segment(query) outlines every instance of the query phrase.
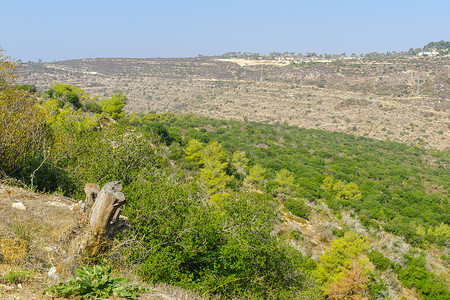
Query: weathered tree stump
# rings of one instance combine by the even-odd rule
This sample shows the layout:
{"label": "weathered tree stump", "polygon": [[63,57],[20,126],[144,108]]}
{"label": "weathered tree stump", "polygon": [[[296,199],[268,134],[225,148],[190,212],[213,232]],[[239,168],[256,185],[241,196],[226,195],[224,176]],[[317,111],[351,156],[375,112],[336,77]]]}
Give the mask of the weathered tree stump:
{"label": "weathered tree stump", "polygon": [[122,209],[120,208],[126,201],[125,196],[122,192],[122,185],[118,181],[106,183],[101,190],[98,185],[88,183],[85,188],[86,196],[84,211],[84,217],[87,224],[85,232],[77,242],[77,246],[78,252],[90,256],[95,256],[113,240],[116,235],[126,229],[126,224],[127,218],[121,215]]}

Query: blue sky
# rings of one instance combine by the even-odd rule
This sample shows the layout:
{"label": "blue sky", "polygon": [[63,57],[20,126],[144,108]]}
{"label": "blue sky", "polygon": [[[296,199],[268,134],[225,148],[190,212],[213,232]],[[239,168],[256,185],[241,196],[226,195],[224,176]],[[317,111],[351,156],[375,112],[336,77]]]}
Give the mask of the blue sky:
{"label": "blue sky", "polygon": [[340,0],[293,1],[288,0],[268,1],[225,0],[221,1],[174,0],[158,1],[129,0],[125,1],[80,0],[76,1],[40,1],[0,0],[1,5],[0,30],[0,45],[11,57],[25,61],[42,59],[48,61],[95,57],[191,57],[199,54],[208,55],[221,54],[231,51],[267,53],[279,52],[354,53],[398,51],[421,47],[431,41],[450,40],[450,0],[405,0]]}

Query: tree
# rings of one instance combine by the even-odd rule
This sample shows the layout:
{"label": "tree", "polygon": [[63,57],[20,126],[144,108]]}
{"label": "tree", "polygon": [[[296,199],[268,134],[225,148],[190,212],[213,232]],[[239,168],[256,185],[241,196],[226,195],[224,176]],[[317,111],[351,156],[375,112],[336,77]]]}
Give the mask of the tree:
{"label": "tree", "polygon": [[200,178],[205,184],[207,188],[208,193],[211,195],[219,194],[214,197],[220,197],[220,194],[226,194],[225,188],[227,183],[232,180],[235,176],[230,176],[226,174],[225,170],[227,165],[225,153],[221,145],[216,141],[211,141],[201,152],[201,158],[204,164],[200,171]]}
{"label": "tree", "polygon": [[320,262],[314,272],[320,282],[326,286],[339,281],[344,269],[350,269],[354,264],[357,259],[363,266],[368,264],[367,258],[360,257],[361,254],[368,249],[369,244],[364,237],[360,237],[356,232],[346,232],[344,237],[337,239],[332,242],[330,247],[320,258]]}
{"label": "tree", "polygon": [[192,164],[197,169],[201,166],[203,165],[203,161],[201,152],[204,148],[204,147],[199,141],[195,139],[190,139],[184,151],[185,155],[185,159]]}
{"label": "tree", "polygon": [[245,155],[245,152],[237,150],[237,151],[234,152],[232,156],[232,162],[233,164],[236,168],[238,173],[244,176],[246,175],[246,172],[247,164],[249,160]]}
{"label": "tree", "polygon": [[362,195],[358,187],[355,183],[351,182],[342,186],[342,188],[336,189],[338,193],[337,192],[336,198],[340,200],[349,201],[359,201],[362,197]]}
{"label": "tree", "polygon": [[39,154],[43,147],[46,137],[44,128],[42,125],[42,117],[37,106],[37,101],[34,95],[26,91],[17,88],[13,85],[16,77],[16,64],[2,54],[4,50],[0,49],[0,149],[0,170],[10,175],[24,167],[27,161],[33,157]]}
{"label": "tree", "polygon": [[275,191],[278,197],[284,200],[285,199],[292,194],[293,190],[294,186],[295,187],[294,183],[295,177],[293,173],[285,169],[281,169],[280,171],[276,172],[275,177],[275,181],[277,185],[275,188]]}
{"label": "tree", "polygon": [[68,103],[75,109],[78,109],[89,103],[90,97],[86,92],[79,88],[69,84],[55,83],[52,84],[50,89],[45,92],[48,97],[59,100],[60,107],[62,107]]}
{"label": "tree", "polygon": [[0,48],[0,91],[5,89],[6,88],[11,86],[15,80],[17,76],[15,71],[17,67],[15,63],[10,60],[10,57],[5,57],[3,53],[5,51],[4,50]]}
{"label": "tree", "polygon": [[353,267],[349,269],[344,269],[340,280],[329,285],[326,289],[326,293],[330,299],[338,300],[345,299],[368,299],[368,297],[363,297],[369,294],[369,289],[367,284],[370,280],[366,270],[359,264],[355,263]]}
{"label": "tree", "polygon": [[327,191],[333,188],[333,179],[330,177],[326,177],[323,181],[323,186],[325,190],[326,191]]}
{"label": "tree", "polygon": [[327,191],[331,191],[335,194],[334,198],[340,202],[344,204],[349,204],[348,201],[357,201],[361,200],[362,196],[358,186],[353,182],[346,184],[341,181],[335,181],[330,177],[326,177],[323,181],[323,188]]}
{"label": "tree", "polygon": [[245,178],[244,183],[245,184],[253,186],[254,188],[261,189],[264,187],[265,179],[265,175],[266,169],[261,166],[260,164],[257,164],[252,167],[251,167],[249,171],[249,175]]}
{"label": "tree", "polygon": [[120,93],[116,93],[110,98],[101,100],[100,102],[103,113],[104,112],[110,115],[116,121],[122,118],[126,115],[125,111],[123,111],[124,106],[127,104],[127,100],[126,96]]}
{"label": "tree", "polygon": [[204,183],[207,189],[207,191],[213,201],[223,197],[227,195],[226,188],[227,183],[233,180],[234,176],[227,175],[225,171],[227,167],[226,155],[221,144],[216,141],[212,141],[205,147],[198,141],[192,138],[188,143],[184,151],[186,156],[184,158],[195,167],[200,169],[199,174],[200,181]]}

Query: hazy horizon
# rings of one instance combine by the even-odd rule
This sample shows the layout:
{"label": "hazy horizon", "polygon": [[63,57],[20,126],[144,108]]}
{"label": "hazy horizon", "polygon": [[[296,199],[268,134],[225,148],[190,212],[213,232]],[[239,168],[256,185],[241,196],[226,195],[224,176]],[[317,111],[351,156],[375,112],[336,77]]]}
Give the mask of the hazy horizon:
{"label": "hazy horizon", "polygon": [[450,10],[450,2],[442,0],[420,1],[395,1],[381,0],[368,2],[356,1],[277,1],[231,1],[223,2],[201,1],[131,1],[126,3],[122,1],[90,1],[64,2],[48,1],[10,1],[1,5],[4,12],[0,21],[0,47],[10,56],[15,59],[36,61],[40,59],[47,62],[83,58],[125,58],[188,57],[220,55],[227,52],[251,52],[265,54],[272,52],[315,52],[319,54],[362,53],[396,51],[405,51],[411,48],[420,48],[432,41],[450,40],[450,19],[447,15]]}

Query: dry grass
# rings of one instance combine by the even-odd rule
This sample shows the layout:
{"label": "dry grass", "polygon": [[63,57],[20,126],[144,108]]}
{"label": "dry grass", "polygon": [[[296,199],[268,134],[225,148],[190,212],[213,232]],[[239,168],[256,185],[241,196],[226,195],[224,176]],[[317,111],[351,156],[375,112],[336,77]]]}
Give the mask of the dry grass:
{"label": "dry grass", "polygon": [[[26,189],[0,183],[0,233],[0,277],[11,271],[35,272],[33,276],[21,288],[13,284],[7,284],[5,288],[0,287],[0,299],[51,299],[51,297],[42,296],[42,292],[52,279],[46,275],[50,267],[59,266],[60,271],[58,275],[62,278],[73,274],[74,266],[70,267],[73,262],[69,254],[69,243],[63,237],[77,228],[76,212],[69,207],[74,203],[54,195],[43,195],[34,193]],[[25,206],[25,210],[16,209],[11,204],[20,202]]]}
{"label": "dry grass", "polygon": [[27,244],[25,240],[16,238],[12,239],[8,238],[4,238],[0,240],[0,249],[1,259],[4,261],[14,263],[18,263],[24,259],[26,255],[27,248]]}

